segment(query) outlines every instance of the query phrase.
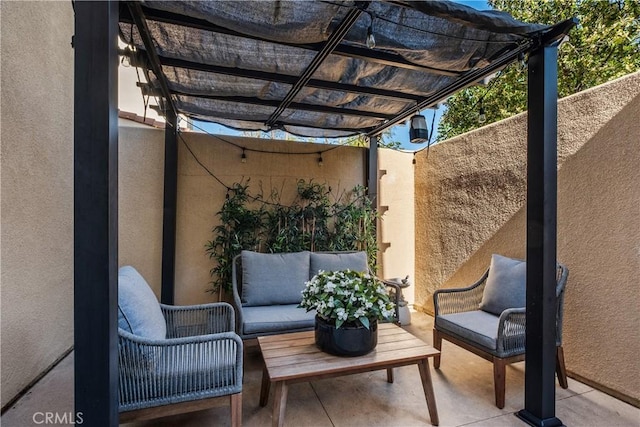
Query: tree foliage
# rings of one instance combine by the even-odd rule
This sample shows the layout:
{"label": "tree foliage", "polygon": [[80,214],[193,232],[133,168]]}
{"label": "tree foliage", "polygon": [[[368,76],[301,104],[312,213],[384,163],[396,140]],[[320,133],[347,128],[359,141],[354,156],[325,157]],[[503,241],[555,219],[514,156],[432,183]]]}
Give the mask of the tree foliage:
{"label": "tree foliage", "polygon": [[[570,40],[560,46],[558,56],[558,97],[564,97],[636,71],[640,69],[640,2],[636,0],[488,0],[489,4],[495,9],[508,12],[518,20],[551,25],[576,16],[581,23],[569,33]],[[527,109],[527,72],[515,63],[501,72],[487,87],[474,86],[458,93],[447,101],[447,108],[438,127],[438,140],[444,140],[490,123],[510,117]],[[478,115],[481,105],[486,115],[486,123],[478,123]]]}
{"label": "tree foliage", "polygon": [[[397,149],[401,148],[401,142],[394,140],[390,129],[387,129],[379,135],[378,142],[378,147],[393,149]],[[361,147],[369,147],[369,138],[361,134],[343,139],[342,145]]]}

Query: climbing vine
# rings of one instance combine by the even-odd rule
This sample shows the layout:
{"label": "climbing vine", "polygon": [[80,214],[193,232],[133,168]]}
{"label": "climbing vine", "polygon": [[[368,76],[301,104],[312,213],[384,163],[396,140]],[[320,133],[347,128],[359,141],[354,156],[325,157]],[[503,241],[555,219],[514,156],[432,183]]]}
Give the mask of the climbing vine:
{"label": "climbing vine", "polygon": [[371,201],[366,195],[366,189],[361,185],[335,196],[329,186],[311,181],[298,180],[295,200],[290,204],[281,203],[281,192],[273,188],[266,201],[262,195],[252,197],[249,193],[249,182],[236,183],[231,186],[221,209],[217,214],[221,223],[212,229],[214,236],[205,246],[206,252],[216,264],[210,271],[212,280],[210,291],[215,292],[221,288],[227,291],[231,290],[232,259],[243,250],[274,253],[304,251],[340,251],[351,250],[366,251],[371,269],[375,271],[377,252],[376,225],[377,214]]}

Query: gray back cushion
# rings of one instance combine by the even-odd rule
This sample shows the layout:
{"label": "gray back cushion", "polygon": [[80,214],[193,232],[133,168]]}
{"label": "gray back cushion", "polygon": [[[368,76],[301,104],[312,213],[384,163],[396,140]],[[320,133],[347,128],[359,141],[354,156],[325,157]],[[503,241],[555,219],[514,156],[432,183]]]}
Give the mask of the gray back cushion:
{"label": "gray back cushion", "polygon": [[267,254],[248,251],[241,251],[242,263],[242,300],[243,306],[258,306],[278,304],[297,304],[301,302],[302,297],[301,293],[305,286],[305,282],[309,280],[309,251],[290,253]]}
{"label": "gray back cushion", "polygon": [[310,267],[309,276],[312,277],[318,274],[318,270],[329,271],[336,271],[348,269],[361,272],[368,272],[367,256],[365,251],[360,252],[332,254],[330,253],[311,253],[310,262]]}
{"label": "gray back cushion", "polygon": [[118,276],[118,323],[119,327],[133,334],[150,339],[166,339],[166,323],[158,302],[155,295],[143,277],[132,266],[124,266],[119,269]]}
{"label": "gray back cushion", "polygon": [[526,262],[524,261],[513,259],[499,255],[493,253],[488,276],[480,305],[480,309],[499,316],[505,309],[526,307]]}

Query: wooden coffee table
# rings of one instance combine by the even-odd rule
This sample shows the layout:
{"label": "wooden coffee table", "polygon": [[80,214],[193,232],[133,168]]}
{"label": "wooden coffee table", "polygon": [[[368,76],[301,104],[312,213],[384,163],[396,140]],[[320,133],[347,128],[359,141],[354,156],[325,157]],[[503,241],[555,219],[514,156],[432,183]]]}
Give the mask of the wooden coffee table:
{"label": "wooden coffee table", "polygon": [[378,325],[378,344],[374,351],[364,356],[356,357],[338,357],[323,352],[315,346],[314,331],[259,337],[258,341],[264,361],[264,367],[260,399],[260,405],[264,407],[267,403],[271,383],[275,383],[275,391],[272,422],[273,426],[283,426],[289,384],[386,369],[388,382],[393,382],[392,368],[414,364],[418,366],[432,425],[438,425],[439,421],[428,362],[428,358],[438,355],[439,351],[394,324],[384,323]]}

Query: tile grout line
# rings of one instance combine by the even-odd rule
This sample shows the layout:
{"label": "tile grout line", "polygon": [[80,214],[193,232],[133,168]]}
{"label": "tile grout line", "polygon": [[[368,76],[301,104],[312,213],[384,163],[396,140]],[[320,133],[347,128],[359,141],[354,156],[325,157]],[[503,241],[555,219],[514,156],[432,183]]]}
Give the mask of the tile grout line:
{"label": "tile grout line", "polygon": [[333,427],[335,427],[335,425],[328,412],[326,408],[322,402],[312,382],[309,382],[309,384],[311,388],[316,396],[320,404],[328,418],[332,426]]}
{"label": "tile grout line", "polygon": [[[481,422],[483,422],[503,417],[509,415],[511,415],[515,417],[516,412],[505,412],[505,413],[491,417],[478,420],[469,422],[463,424],[459,424],[455,427],[462,427],[475,424]],[[523,424],[525,424],[524,421]]]}

